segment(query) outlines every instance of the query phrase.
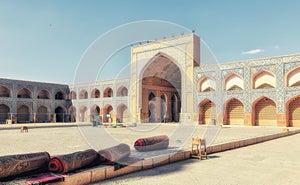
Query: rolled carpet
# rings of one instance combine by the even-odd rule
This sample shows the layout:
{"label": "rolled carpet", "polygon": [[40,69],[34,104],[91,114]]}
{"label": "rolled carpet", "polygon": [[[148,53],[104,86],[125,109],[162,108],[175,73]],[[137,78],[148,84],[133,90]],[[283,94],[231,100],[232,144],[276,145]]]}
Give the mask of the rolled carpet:
{"label": "rolled carpet", "polygon": [[145,151],[149,151],[156,150],[164,149],[168,148],[169,144],[169,140],[168,136],[164,135],[160,135],[162,136],[155,136],[147,138],[141,138],[135,141],[134,145],[135,149],[141,152]]}
{"label": "rolled carpet", "polygon": [[129,157],[130,153],[130,149],[129,145],[122,143],[121,144],[108,148],[98,151],[98,153],[100,156],[100,161],[101,163],[110,164],[118,161],[123,159]]}
{"label": "rolled carpet", "polygon": [[41,170],[46,169],[50,159],[50,156],[48,152],[40,152],[38,153],[34,153],[24,154],[14,155],[4,156],[0,157],[0,179],[8,177],[13,176],[19,175],[24,173],[41,169]]}
{"label": "rolled carpet", "polygon": [[49,171],[62,174],[82,168],[92,164],[98,158],[98,154],[95,150],[91,149],[88,149],[88,150],[77,152],[69,154],[52,157],[49,163],[48,167]]}

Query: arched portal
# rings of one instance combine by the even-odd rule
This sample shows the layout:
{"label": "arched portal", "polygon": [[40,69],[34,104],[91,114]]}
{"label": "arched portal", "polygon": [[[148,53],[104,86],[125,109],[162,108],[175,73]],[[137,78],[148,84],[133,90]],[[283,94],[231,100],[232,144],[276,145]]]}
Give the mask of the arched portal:
{"label": "arched portal", "polygon": [[80,111],[79,120],[81,122],[85,122],[86,118],[86,115],[87,107],[83,105],[80,107]]}
{"label": "arched portal", "polygon": [[47,90],[43,89],[44,90],[41,90],[38,94],[37,98],[40,99],[50,99],[50,94]]}
{"label": "arched portal", "polygon": [[43,106],[41,106],[37,109],[36,120],[36,121],[40,123],[44,122],[48,122],[49,120],[49,115],[47,107]]}
{"label": "arched portal", "polygon": [[113,122],[115,116],[113,112],[113,107],[111,105],[107,104],[103,109],[103,121],[104,123]]}
{"label": "arched portal", "polygon": [[298,95],[290,99],[287,103],[286,110],[287,108],[287,118],[288,126],[299,127],[300,127],[300,95]]}
{"label": "arched portal", "polygon": [[9,115],[10,113],[10,109],[7,105],[3,104],[0,104],[0,123],[4,123],[6,122],[6,118],[7,119],[11,116]]}
{"label": "arched portal", "polygon": [[79,94],[79,99],[88,99],[88,94],[86,90],[84,89],[82,89]]}
{"label": "arched portal", "polygon": [[104,90],[104,94],[103,97],[113,97],[113,90],[109,87],[108,87]]}
{"label": "arched portal", "polygon": [[31,90],[30,92],[27,88],[22,88],[24,89],[19,90],[17,94],[17,98],[31,98],[32,96]]}
{"label": "arched portal", "polygon": [[174,61],[173,61],[167,56],[163,54],[157,54],[144,69],[142,76],[142,81],[141,88],[142,92],[141,107],[141,122],[159,122],[163,121],[170,122],[176,120],[171,118],[177,117],[171,114],[175,112],[179,115],[181,107],[180,98],[177,99],[176,111],[172,111],[173,109],[171,102],[172,94],[176,94],[180,97],[181,93],[181,73],[180,69]]}
{"label": "arched portal", "polygon": [[199,124],[214,124],[216,119],[216,109],[215,105],[212,101],[205,99],[207,100],[202,101],[199,105]]}
{"label": "arched portal", "polygon": [[258,99],[254,104],[254,125],[267,126],[277,126],[277,118],[276,109],[276,105],[274,101],[266,97],[265,97]]}
{"label": "arched portal", "polygon": [[225,111],[224,124],[233,125],[244,125],[244,106],[242,102],[237,99],[233,98],[228,101],[227,102],[225,106]]}
{"label": "arched portal", "polygon": [[24,105],[20,106],[17,110],[17,120],[19,123],[30,122],[30,111],[28,106]]}
{"label": "arched portal", "polygon": [[171,122],[179,122],[180,105],[180,100],[178,94],[174,93],[171,98]]}
{"label": "arched portal", "polygon": [[56,118],[56,122],[65,122],[64,115],[65,117],[65,113],[63,108],[59,106],[55,109]]}
{"label": "arched portal", "polygon": [[0,86],[0,97],[10,97],[10,90],[4,86]]}
{"label": "arched portal", "polygon": [[90,109],[90,114],[91,120],[98,120],[98,119],[100,115],[100,107],[98,105],[94,104]]}
{"label": "arched portal", "polygon": [[76,122],[76,108],[74,106],[70,106],[68,109],[68,112],[69,122]]}
{"label": "arched portal", "polygon": [[91,93],[91,98],[100,98],[100,91],[96,88],[94,88]]}
{"label": "arched portal", "polygon": [[69,99],[72,100],[77,98],[76,93],[75,91],[71,91],[69,94]]}
{"label": "arched portal", "polygon": [[60,91],[55,94],[55,99],[58,100],[64,100],[65,98],[65,94],[62,92]]}
{"label": "arched portal", "polygon": [[117,96],[128,96],[128,91],[126,87],[122,86],[120,87],[119,87],[117,92]]}
{"label": "arched portal", "polygon": [[117,110],[117,122],[120,123],[126,122],[128,118],[128,109],[126,105],[122,103],[118,105]]}

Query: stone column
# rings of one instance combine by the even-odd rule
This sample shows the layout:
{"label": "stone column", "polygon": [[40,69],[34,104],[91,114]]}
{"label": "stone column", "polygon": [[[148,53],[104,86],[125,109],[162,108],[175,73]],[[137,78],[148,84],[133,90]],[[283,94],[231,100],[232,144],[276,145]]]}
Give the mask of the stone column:
{"label": "stone column", "polygon": [[277,116],[277,126],[288,126],[288,124],[286,120],[286,114],[284,113],[278,113]]}
{"label": "stone column", "polygon": [[244,116],[244,124],[247,126],[252,126],[253,124],[253,119],[252,121],[253,117],[252,119],[252,113],[245,113]]}
{"label": "stone column", "polygon": [[171,120],[171,116],[170,118],[172,108],[171,105],[171,93],[169,92],[167,93],[165,94],[167,94],[166,105],[166,117],[165,115],[166,121],[170,122],[169,121]]}

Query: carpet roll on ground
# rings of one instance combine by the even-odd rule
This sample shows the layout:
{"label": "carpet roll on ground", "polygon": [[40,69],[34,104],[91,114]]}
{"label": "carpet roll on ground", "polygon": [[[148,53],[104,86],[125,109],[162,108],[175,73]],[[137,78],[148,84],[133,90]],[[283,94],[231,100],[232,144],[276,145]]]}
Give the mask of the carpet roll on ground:
{"label": "carpet roll on ground", "polygon": [[98,157],[98,153],[94,150],[92,149],[88,149],[88,150],[77,152],[69,154],[52,157],[49,163],[48,167],[49,171],[62,174],[72,171],[85,167],[94,163]]}
{"label": "carpet roll on ground", "polygon": [[101,163],[110,164],[116,162],[125,158],[128,158],[130,154],[130,149],[129,145],[122,143],[121,144],[108,148],[98,151],[99,156],[100,154],[100,159]]}
{"label": "carpet roll on ground", "polygon": [[168,148],[169,144],[169,140],[168,136],[164,135],[160,135],[162,136],[156,136],[145,138],[141,138],[135,141],[134,145],[135,149],[141,152],[145,151],[149,151],[156,150],[164,149]]}
{"label": "carpet roll on ground", "polygon": [[8,177],[13,176],[19,175],[28,172],[38,170],[42,170],[46,169],[50,159],[50,156],[48,152],[40,152],[38,153],[34,153],[24,154],[14,155],[4,156],[0,157],[0,179]]}

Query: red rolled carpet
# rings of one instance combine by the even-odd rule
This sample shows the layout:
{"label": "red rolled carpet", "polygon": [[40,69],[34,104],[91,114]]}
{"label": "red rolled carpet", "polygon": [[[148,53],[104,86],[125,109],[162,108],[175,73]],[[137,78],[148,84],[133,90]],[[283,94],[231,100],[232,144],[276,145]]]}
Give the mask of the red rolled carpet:
{"label": "red rolled carpet", "polygon": [[49,171],[62,174],[90,165],[98,158],[98,154],[95,150],[91,149],[88,149],[88,150],[77,152],[65,155],[62,155],[51,158],[51,159],[48,166]]}
{"label": "red rolled carpet", "polygon": [[110,164],[116,162],[125,158],[129,157],[130,153],[130,148],[127,144],[121,143],[121,144],[108,148],[98,151],[99,156],[100,154],[100,159],[101,163]]}
{"label": "red rolled carpet", "polygon": [[147,138],[141,138],[135,141],[134,146],[136,150],[141,151],[146,151],[157,150],[164,149],[168,148],[169,144],[169,140],[168,136],[164,135],[160,135],[162,136],[155,136]]}
{"label": "red rolled carpet", "polygon": [[46,169],[50,159],[50,156],[48,152],[40,152],[38,153],[23,154],[4,156],[0,157],[0,179],[8,177],[13,176],[19,175],[24,173],[41,169],[41,170]]}

